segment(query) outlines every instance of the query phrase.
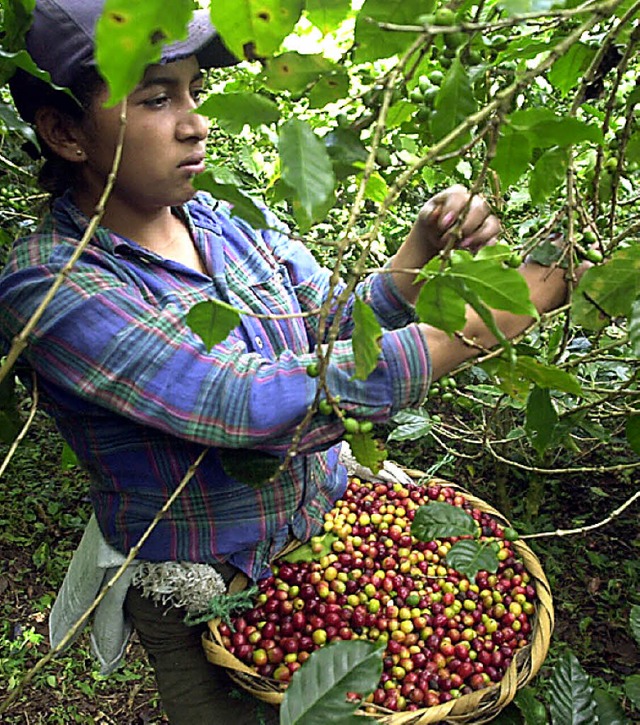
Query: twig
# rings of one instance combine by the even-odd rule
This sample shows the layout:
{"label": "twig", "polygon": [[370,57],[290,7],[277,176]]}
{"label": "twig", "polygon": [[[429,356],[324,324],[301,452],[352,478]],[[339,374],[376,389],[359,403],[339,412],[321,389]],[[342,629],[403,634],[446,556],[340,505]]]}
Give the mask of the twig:
{"label": "twig", "polygon": [[1,479],[19,445],[26,435],[33,421],[37,410],[39,397],[37,385],[37,379],[34,372],[31,380],[33,380],[32,401],[30,411],[26,421],[19,433],[11,445],[0,467],[0,477]]}
{"label": "twig", "polygon": [[561,537],[577,534],[581,534],[601,528],[609,523],[619,516],[637,500],[640,498],[640,489],[625,502],[617,508],[603,520],[597,523],[573,529],[564,530],[560,529],[553,531],[521,535],[520,539],[531,539],[556,536]]}

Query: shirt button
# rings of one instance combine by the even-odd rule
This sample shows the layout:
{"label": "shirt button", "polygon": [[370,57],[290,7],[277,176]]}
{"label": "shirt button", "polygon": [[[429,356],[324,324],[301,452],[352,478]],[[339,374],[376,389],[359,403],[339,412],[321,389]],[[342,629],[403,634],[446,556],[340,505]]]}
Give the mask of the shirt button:
{"label": "shirt button", "polygon": [[255,336],[255,340],[254,341],[257,348],[261,350],[262,349],[263,349],[264,344],[260,336]]}

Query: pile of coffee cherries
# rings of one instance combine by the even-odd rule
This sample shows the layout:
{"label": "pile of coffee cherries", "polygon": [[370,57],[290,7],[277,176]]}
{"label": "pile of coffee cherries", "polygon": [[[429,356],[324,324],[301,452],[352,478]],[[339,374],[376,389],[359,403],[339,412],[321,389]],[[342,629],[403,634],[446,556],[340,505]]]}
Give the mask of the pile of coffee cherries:
{"label": "pile of coffee cherries", "polygon": [[[218,629],[225,647],[242,662],[254,668],[257,673],[285,684],[315,650],[331,641],[361,639],[386,643],[381,680],[367,701],[392,711],[410,711],[444,703],[500,681],[517,651],[529,642],[537,595],[529,574],[516,556],[500,525],[490,516],[471,506],[454,487],[432,483],[428,485],[370,482],[352,477],[344,496],[325,517],[325,536],[312,539],[311,548],[317,550],[317,559],[291,562],[281,559],[272,566],[273,574],[261,581],[254,606]],[[473,581],[446,565],[447,552],[458,539],[454,537],[422,542],[411,535],[411,523],[418,507],[438,500],[466,510],[480,525],[482,539],[499,542],[497,573],[479,572]]]}

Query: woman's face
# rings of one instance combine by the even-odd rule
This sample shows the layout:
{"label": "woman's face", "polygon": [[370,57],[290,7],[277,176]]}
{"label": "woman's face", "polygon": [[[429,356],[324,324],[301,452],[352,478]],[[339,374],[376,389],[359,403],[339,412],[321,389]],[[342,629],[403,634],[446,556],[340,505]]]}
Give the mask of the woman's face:
{"label": "woman's face", "polygon": [[[123,204],[129,213],[153,212],[163,207],[178,205],[190,199],[194,193],[192,182],[194,175],[204,170],[205,145],[209,124],[208,119],[194,112],[204,83],[196,60],[193,56],[183,60],[149,67],[139,85],[128,98],[126,127],[122,158],[109,205],[111,211]],[[103,105],[109,95],[105,87],[94,101],[81,130],[81,144],[86,157],[80,171],[80,181],[76,189],[78,200],[94,206],[102,191],[112,165],[120,128],[121,105],[107,109]]]}

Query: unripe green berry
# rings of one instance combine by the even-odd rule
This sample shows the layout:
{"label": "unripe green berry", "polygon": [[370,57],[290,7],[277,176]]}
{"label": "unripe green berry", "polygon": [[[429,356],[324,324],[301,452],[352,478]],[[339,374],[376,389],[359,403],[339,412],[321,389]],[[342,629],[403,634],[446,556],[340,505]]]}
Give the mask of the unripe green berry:
{"label": "unripe green berry", "polygon": [[331,415],[333,412],[333,407],[327,399],[324,398],[319,401],[318,406],[318,411],[323,415]]}
{"label": "unripe green berry", "polygon": [[353,434],[360,432],[360,423],[356,419],[349,417],[345,417],[342,421],[346,432]]}

